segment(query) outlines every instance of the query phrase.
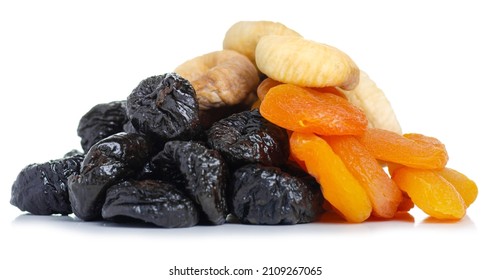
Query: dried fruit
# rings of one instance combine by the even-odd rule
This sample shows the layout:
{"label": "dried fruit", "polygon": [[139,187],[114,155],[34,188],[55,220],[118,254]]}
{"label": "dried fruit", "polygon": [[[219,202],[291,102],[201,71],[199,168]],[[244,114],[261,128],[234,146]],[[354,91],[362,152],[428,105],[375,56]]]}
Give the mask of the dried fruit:
{"label": "dried fruit", "polygon": [[128,180],[117,184],[108,188],[106,198],[102,210],[102,218],[118,221],[125,221],[135,219],[154,224],[161,227],[171,228],[195,226],[198,222],[198,210],[194,203],[184,194],[172,185],[161,181],[149,180],[140,181]]}
{"label": "dried fruit", "polygon": [[196,92],[200,110],[207,110],[220,107],[236,105],[246,101],[249,96],[254,95],[259,81],[258,73],[254,65],[243,55],[237,52],[230,50],[223,50],[206,54],[187,61],[182,64],[175,69],[176,73],[189,80]]}
{"label": "dried fruit", "polygon": [[403,136],[387,130],[372,128],[368,128],[365,133],[358,137],[359,141],[364,145],[375,158],[384,161],[396,163],[409,167],[425,169],[439,169],[444,168],[448,160],[448,155],[444,145],[436,138],[425,136],[421,134],[406,134]]}
{"label": "dried fruit", "polygon": [[265,96],[271,88],[275,87],[275,86],[283,84],[284,83],[280,82],[274,80],[270,78],[266,78],[261,82],[257,88],[257,95],[259,100],[263,100]]}
{"label": "dried fruit", "polygon": [[398,206],[402,199],[402,195],[399,189],[382,168],[377,161],[355,137],[351,136],[332,136],[325,138],[333,150],[341,159],[349,171],[359,182],[366,192],[371,202],[373,210],[373,214],[379,217],[386,218],[392,218],[397,211]]}
{"label": "dried fruit", "polygon": [[438,219],[461,219],[466,214],[466,206],[464,200],[452,184],[432,170],[425,170],[406,167],[397,169],[393,179],[400,188],[400,189],[406,192],[413,202],[418,207],[426,213],[431,216]]}
{"label": "dried fruit", "polygon": [[260,163],[266,165],[273,165],[277,166],[286,162],[289,156],[288,136],[286,131],[263,118],[257,110],[253,110],[234,114],[217,122],[207,131],[208,145],[214,149],[219,151],[230,165],[234,166],[238,166],[250,163]]}
{"label": "dried fruit", "polygon": [[372,206],[369,198],[365,190],[354,176],[350,172],[338,155],[337,156],[325,140],[313,134],[293,132],[290,139],[291,152],[294,158],[303,162],[306,167],[306,171],[314,177],[320,183],[323,195],[328,202],[339,211],[342,216],[349,222],[361,222],[367,219],[370,215],[372,210]]}
{"label": "dried fruit", "polygon": [[257,45],[255,55],[257,67],[262,73],[275,80],[286,83],[307,87],[319,87],[336,86],[348,90],[355,88],[359,81],[359,69],[350,57],[338,49],[331,46],[307,40],[297,36],[287,36],[270,35],[261,37]]}
{"label": "dried fruit", "polygon": [[93,144],[111,135],[124,131],[123,127],[128,121],[126,110],[126,101],[115,101],[113,102],[99,104],[90,109],[87,113],[83,115],[79,122],[77,131],[78,135],[81,139],[81,144],[84,152],[87,152]]}
{"label": "dried fruit", "polygon": [[246,110],[250,110],[250,106],[251,106],[248,102],[244,102],[236,105],[231,106],[227,106],[205,110],[199,110],[199,116],[200,122],[203,129],[209,129],[215,122],[227,117],[235,113],[238,113]]}
{"label": "dried fruit", "polygon": [[397,211],[400,212],[407,212],[413,208],[415,206],[413,202],[409,196],[404,192],[402,192],[402,199],[399,205]]}
{"label": "dried fruit", "polygon": [[137,132],[149,135],[162,141],[166,141],[172,139],[190,139],[200,133],[199,112],[199,107],[193,87],[187,80],[175,73],[168,73],[163,75],[150,77],[142,81],[132,92],[127,99],[127,111],[129,119]]}
{"label": "dried fruit", "polygon": [[323,199],[318,189],[311,188],[300,179],[292,176],[274,167],[268,167],[257,164],[249,164],[238,169],[234,172],[230,189],[230,203],[232,207],[232,212],[242,223],[259,224],[289,224],[306,223],[314,221],[320,212]]}
{"label": "dried fruit", "polygon": [[461,196],[465,202],[466,207],[469,207],[476,199],[478,194],[478,190],[477,186],[474,181],[470,179],[465,175],[453,169],[445,167],[444,169],[436,171],[436,172],[449,182],[451,183]]}
{"label": "dried fruit", "polygon": [[[444,145],[438,139],[415,133],[401,135],[401,129],[389,101],[366,73],[360,71],[351,58],[336,48],[304,39],[296,32],[277,22],[238,22],[228,30],[223,43],[224,50],[206,54],[177,66],[176,72],[147,78],[138,85],[125,100],[96,105],[81,118],[77,130],[85,155],[75,150],[58,160],[28,166],[21,171],[12,187],[11,203],[22,210],[41,215],[74,213],[83,220],[141,221],[163,227],[187,227],[202,223],[219,225],[225,223],[229,211],[243,223],[260,224],[294,224],[314,221],[322,209],[337,212],[349,222],[362,222],[372,215],[384,218],[399,218],[416,205],[431,216],[440,219],[461,219],[478,194],[478,188],[472,180],[455,170],[445,167],[449,157]],[[391,179],[384,171],[380,164],[387,164]],[[228,167],[233,175],[230,181]]]}
{"label": "dried fruit", "polygon": [[157,154],[152,161],[156,169],[165,170],[165,176],[173,182],[177,183],[182,190],[194,201],[203,212],[206,220],[213,224],[219,225],[224,223],[228,212],[226,203],[225,192],[228,176],[228,171],[224,160],[218,152],[207,148],[203,145],[196,142],[174,141],[170,141],[165,144],[163,151]]}
{"label": "dried fruit", "polygon": [[295,36],[302,37],[297,32],[278,22],[264,21],[239,21],[230,27],[226,33],[223,43],[223,48],[236,51],[244,55],[255,65],[255,56],[256,46],[261,37],[267,35],[280,35]]}
{"label": "dried fruit", "polygon": [[73,213],[68,196],[68,190],[67,183],[68,177],[79,173],[83,156],[79,155],[75,155],[39,164],[31,164],[22,169],[12,186],[10,203],[18,208],[22,211],[27,211],[35,215],[45,215],[58,214],[67,215]]}
{"label": "dried fruit", "polygon": [[315,90],[315,91],[324,93],[333,94],[338,96],[344,99],[348,100],[347,96],[346,96],[342,90],[336,87],[324,87],[320,88],[307,88],[310,90]]}
{"label": "dried fruit", "polygon": [[314,133],[322,135],[358,135],[363,133],[367,127],[367,120],[364,113],[358,108],[349,103],[347,100],[333,94],[319,92],[312,90],[289,84],[283,84],[271,88],[262,102],[260,106],[260,112],[265,118],[274,123],[289,130],[306,133]]}
{"label": "dried fruit", "polygon": [[401,134],[402,130],[396,116],[390,103],[383,92],[369,77],[365,72],[360,71],[360,75],[359,84],[354,89],[347,91],[341,90],[347,97],[351,103],[359,107],[363,110],[367,117],[370,127],[378,128],[392,131]]}
{"label": "dried fruit", "polygon": [[90,148],[83,161],[81,167],[80,174],[69,177],[68,181],[69,199],[71,203],[74,214],[78,217],[84,220],[94,220],[101,218],[101,209],[105,199],[105,193],[108,187],[115,184],[120,181],[130,177],[140,170],[149,159],[151,152],[151,146],[148,140],[142,135],[121,132],[110,136],[98,142]]}

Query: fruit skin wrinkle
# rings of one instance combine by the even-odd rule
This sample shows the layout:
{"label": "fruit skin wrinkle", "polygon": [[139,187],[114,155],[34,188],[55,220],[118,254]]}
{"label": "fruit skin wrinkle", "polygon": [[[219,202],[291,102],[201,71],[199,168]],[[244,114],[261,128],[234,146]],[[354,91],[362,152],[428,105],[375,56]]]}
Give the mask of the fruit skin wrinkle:
{"label": "fruit skin wrinkle", "polygon": [[321,135],[361,135],[367,128],[368,123],[365,115],[362,110],[348,102],[347,100],[334,94],[322,92],[289,84],[283,84],[271,88],[265,96],[260,105],[260,112],[265,118],[279,126],[292,131],[307,133],[315,133]]}
{"label": "fruit skin wrinkle", "polygon": [[314,222],[322,210],[322,204],[323,200],[319,189],[311,186],[301,179],[291,175],[276,167],[264,166],[260,164],[249,164],[241,167],[234,172],[232,178],[230,186],[230,201],[232,213],[243,223],[252,224],[265,224],[269,225],[282,224],[292,224]]}
{"label": "fruit skin wrinkle", "polygon": [[370,127],[378,128],[392,131],[399,134],[402,134],[402,129],[391,104],[384,93],[364,71],[360,71],[360,76],[359,83],[353,90],[344,90],[340,89],[345,95],[351,103],[361,108],[366,115]]}
{"label": "fruit skin wrinkle", "polygon": [[223,42],[223,49],[228,49],[236,51],[244,55],[256,66],[255,58],[256,48],[257,44],[262,37],[268,35],[276,35],[293,36],[302,37],[299,33],[278,22],[266,21],[239,21],[230,27],[226,33]]}
{"label": "fruit skin wrinkle", "polygon": [[294,36],[287,36],[269,35],[262,37],[257,45],[256,52],[256,58],[257,66],[261,72],[274,80],[299,86],[308,87],[338,87],[348,90],[355,88],[359,81],[359,69],[352,59],[337,48],[298,37]]}
{"label": "fruit skin wrinkle", "polygon": [[230,50],[222,50],[205,54],[185,62],[177,67],[175,71],[190,82],[195,89],[200,110],[209,110],[215,108],[234,106],[245,102],[254,97],[259,81],[259,75],[254,65],[243,55],[237,52]]}

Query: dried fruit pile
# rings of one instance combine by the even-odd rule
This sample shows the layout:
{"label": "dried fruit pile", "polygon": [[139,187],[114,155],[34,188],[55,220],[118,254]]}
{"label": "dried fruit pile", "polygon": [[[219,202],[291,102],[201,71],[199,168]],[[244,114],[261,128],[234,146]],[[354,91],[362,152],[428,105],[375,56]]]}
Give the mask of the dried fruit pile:
{"label": "dried fruit pile", "polygon": [[238,22],[226,32],[222,50],[200,56],[183,63],[171,73],[149,77],[136,86],[126,100],[96,105],[81,118],[78,128],[83,152],[71,151],[64,158],[25,167],[19,174],[12,187],[11,204],[36,215],[72,214],[87,221],[104,219],[119,222],[144,222],[167,228],[209,224],[217,225],[235,221],[251,224],[291,224],[314,222],[324,210],[334,211],[350,222],[361,222],[372,216],[390,219],[399,211],[408,211],[415,205],[431,216],[440,219],[461,219],[476,198],[478,190],[475,183],[462,174],[445,166],[449,157],[444,146],[438,139],[418,134],[403,134],[392,108],[383,93],[365,73],[359,70],[351,58],[336,48],[304,39],[296,32],[279,23],[265,22]]}

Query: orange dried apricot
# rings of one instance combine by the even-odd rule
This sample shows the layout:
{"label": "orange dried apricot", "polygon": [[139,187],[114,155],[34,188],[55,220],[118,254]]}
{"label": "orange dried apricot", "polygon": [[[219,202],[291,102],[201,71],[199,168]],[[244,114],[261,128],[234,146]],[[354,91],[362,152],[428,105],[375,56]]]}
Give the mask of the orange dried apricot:
{"label": "orange dried apricot", "polygon": [[336,87],[324,87],[322,88],[309,88],[316,91],[324,93],[330,93],[336,95],[345,99],[348,100],[347,96],[340,90]]}
{"label": "orange dried apricot", "polygon": [[383,218],[392,218],[397,211],[398,206],[402,199],[402,195],[400,190],[371,154],[367,150],[354,136],[331,136],[325,138],[333,150],[342,160],[348,169],[359,182],[366,192],[371,202],[374,215]]}
{"label": "orange dried apricot", "polygon": [[463,174],[453,169],[447,167],[437,172],[440,175],[445,179],[451,183],[462,197],[465,202],[466,207],[468,207],[476,200],[478,193],[478,189],[476,183]]}
{"label": "orange dried apricot", "polygon": [[409,167],[425,169],[440,169],[444,168],[448,160],[448,155],[444,145],[440,141],[435,138],[419,134],[410,134],[402,135],[386,130],[374,128],[369,128],[363,134],[358,137],[359,140],[376,159],[389,162],[397,163]]}
{"label": "orange dried apricot", "polygon": [[261,102],[261,101],[262,100],[258,99],[252,104],[251,109],[256,109],[260,108]]}
{"label": "orange dried apricot", "polygon": [[[270,89],[273,87],[283,84],[283,83],[275,80],[271,78],[268,77],[265,79],[258,85],[257,90],[257,95],[259,99],[260,100],[264,100],[263,99]],[[322,88],[307,88],[313,90],[314,90],[318,92],[334,94],[347,100],[348,99],[347,97],[342,91],[335,87],[324,87]]]}
{"label": "orange dried apricot", "polygon": [[367,119],[362,110],[349,103],[347,100],[333,94],[323,93],[313,90],[289,84],[283,84],[274,87],[269,90],[262,102],[260,108],[261,115],[273,123],[289,130],[306,133],[315,133],[321,135],[358,135],[363,133],[367,127]]}
{"label": "orange dried apricot", "polygon": [[410,197],[405,193],[403,191],[402,195],[402,199],[399,205],[398,206],[397,212],[407,212],[413,208],[414,206],[414,204]]}
{"label": "orange dried apricot", "polygon": [[337,210],[338,210],[347,221],[352,222],[361,222],[367,219],[370,215],[372,211],[372,205],[366,192],[354,176],[350,172],[338,155],[337,156],[326,141],[320,137],[310,133],[303,133],[293,132],[290,139],[290,147],[291,153],[295,159],[303,162],[306,167],[306,171],[315,178],[320,183],[323,195],[328,202]]}
{"label": "orange dried apricot", "polygon": [[466,214],[466,207],[463,199],[453,185],[436,172],[429,170],[418,169],[406,167],[400,167],[396,172],[393,179],[401,190],[405,191],[416,206],[432,217],[439,219],[461,219]]}
{"label": "orange dried apricot", "polygon": [[263,100],[265,96],[272,87],[283,84],[284,83],[275,80],[271,78],[266,78],[261,82],[257,88],[257,95],[259,99],[259,100]]}

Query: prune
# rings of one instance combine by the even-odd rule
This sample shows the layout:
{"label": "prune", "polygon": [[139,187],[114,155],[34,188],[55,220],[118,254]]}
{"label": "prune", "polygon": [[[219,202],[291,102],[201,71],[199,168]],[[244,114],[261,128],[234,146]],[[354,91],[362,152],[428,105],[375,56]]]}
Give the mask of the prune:
{"label": "prune", "polygon": [[154,166],[164,171],[165,176],[182,187],[187,195],[196,202],[203,212],[206,219],[212,224],[223,224],[228,213],[227,209],[225,192],[227,184],[228,172],[224,160],[218,152],[214,150],[206,148],[203,144],[191,141],[181,141],[175,140],[166,143],[163,150],[154,157],[153,162]]}
{"label": "prune", "polygon": [[312,222],[322,210],[321,206],[323,200],[320,191],[314,188],[311,188],[300,179],[290,175],[275,167],[269,167],[257,164],[249,164],[241,167],[234,172],[230,186],[229,197],[232,212],[242,223],[259,224],[291,224]]}
{"label": "prune", "polygon": [[79,173],[83,156],[79,155],[70,156],[40,164],[31,164],[22,169],[12,186],[10,203],[23,211],[27,211],[36,215],[43,215],[60,214],[67,215],[73,212],[69,200],[67,182],[69,176]]}
{"label": "prune", "polygon": [[219,120],[227,117],[235,113],[238,113],[247,110],[251,107],[251,104],[245,103],[241,103],[236,105],[212,108],[205,110],[200,109],[199,114],[200,121],[203,128],[206,129],[210,128],[215,122]]}
{"label": "prune", "polygon": [[[75,149],[72,150],[66,153],[63,157],[64,158],[69,158],[75,156],[84,156],[84,153],[81,152]],[[83,160],[83,157],[82,158]]]}
{"label": "prune", "polygon": [[221,153],[228,163],[235,167],[250,163],[258,163],[276,166],[284,163],[288,159],[289,151],[288,136],[286,130],[271,123],[261,116],[257,109],[250,111],[244,111],[220,120],[213,124],[207,132],[207,142],[211,148],[218,150]]}
{"label": "prune", "polygon": [[127,112],[131,123],[138,132],[143,133],[164,141],[175,139],[188,140],[192,138],[200,132],[199,109],[195,91],[190,83],[185,79],[175,73],[168,73],[163,75],[149,77],[141,82],[132,92],[127,99]]}
{"label": "prune", "polygon": [[151,180],[138,181],[132,180],[128,180],[117,184],[108,188],[105,201],[102,210],[102,217],[106,219],[112,219],[116,221],[120,221],[127,217],[151,223],[161,227],[171,228],[180,227],[188,227],[193,226],[199,222],[198,211],[193,201],[186,196],[173,185],[161,181]]}
{"label": "prune", "polygon": [[123,127],[128,121],[126,110],[126,101],[115,101],[113,102],[100,104],[96,105],[92,108],[80,119],[77,131],[78,135],[81,139],[81,145],[84,151],[87,152],[93,144],[111,135],[124,131]]}
{"label": "prune", "polygon": [[123,126],[123,131],[127,133],[138,133],[138,132],[134,127],[130,121],[126,122]]}
{"label": "prune", "polygon": [[94,220],[100,218],[101,210],[105,197],[105,193],[108,187],[135,174],[149,160],[151,151],[150,142],[143,135],[122,132],[110,136],[101,140],[91,147],[82,163],[79,175],[71,176],[68,181],[69,197],[75,215],[84,220]]}

